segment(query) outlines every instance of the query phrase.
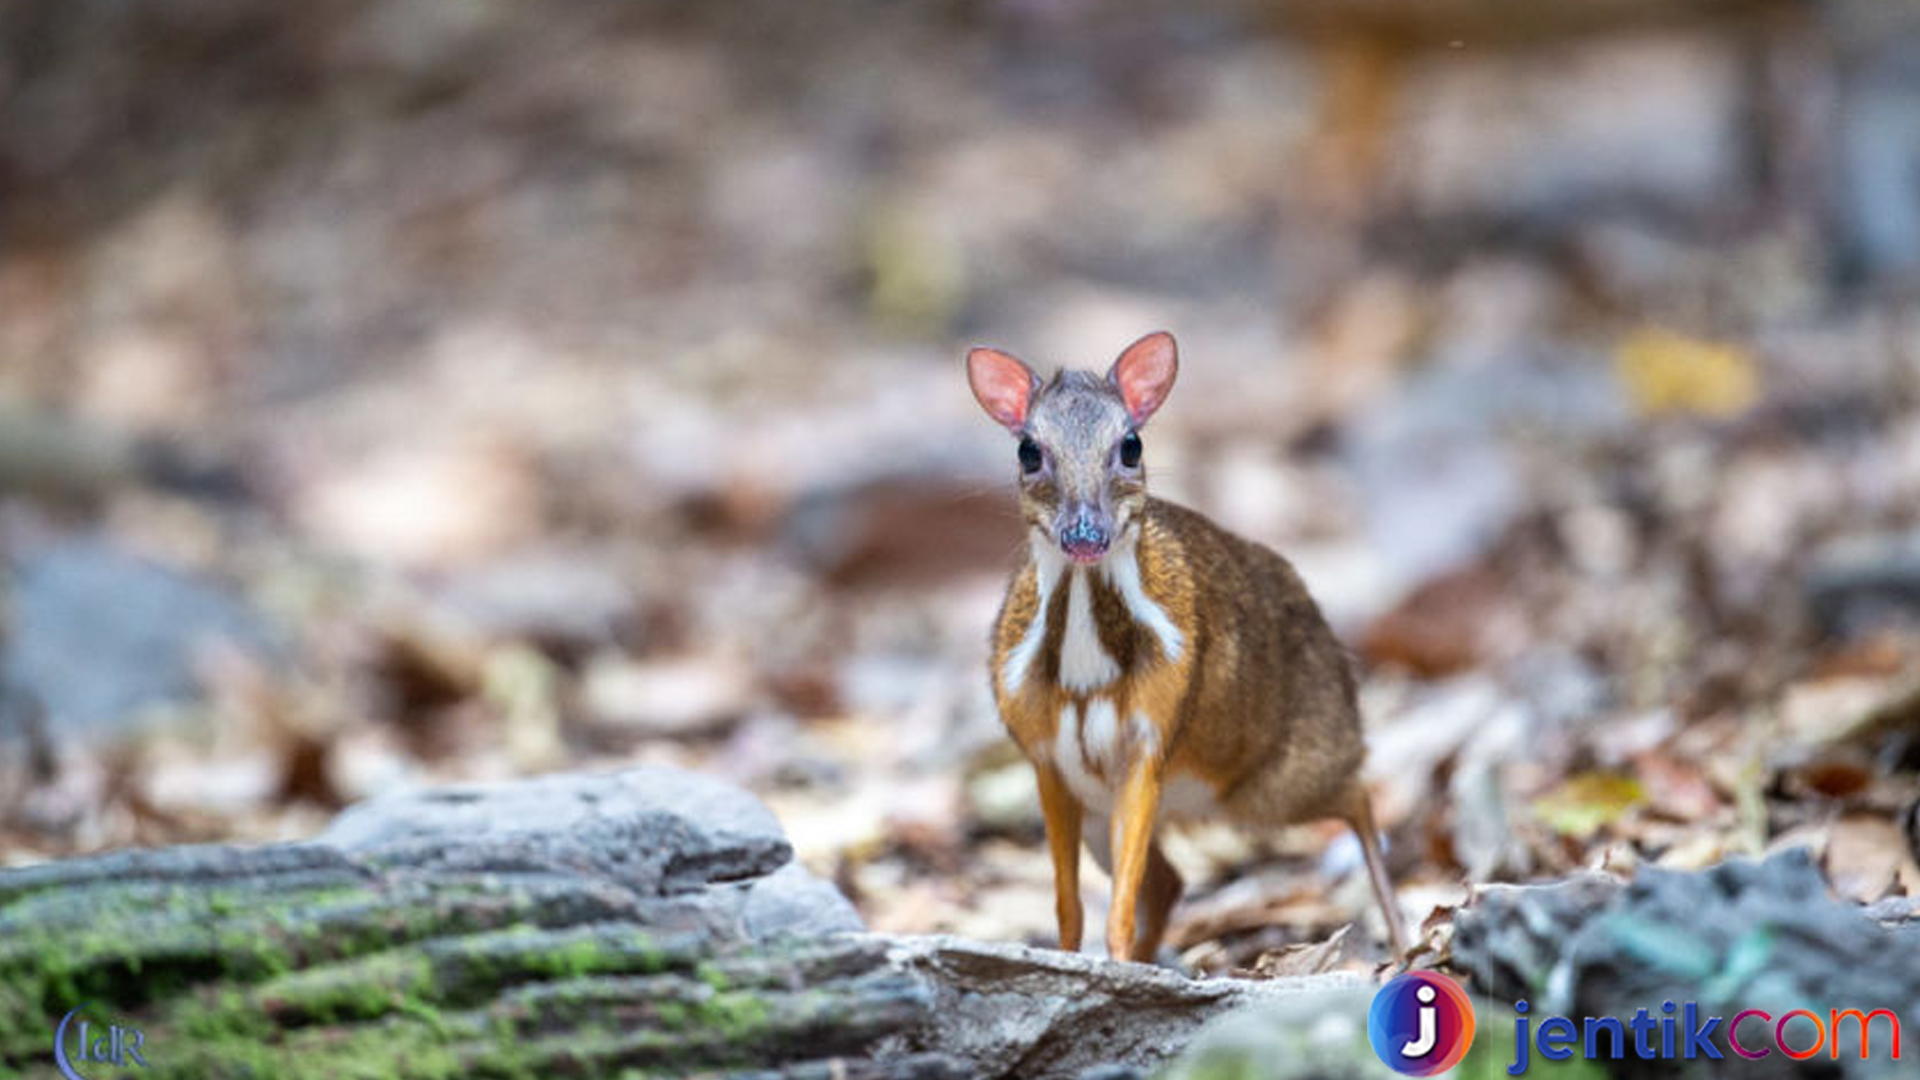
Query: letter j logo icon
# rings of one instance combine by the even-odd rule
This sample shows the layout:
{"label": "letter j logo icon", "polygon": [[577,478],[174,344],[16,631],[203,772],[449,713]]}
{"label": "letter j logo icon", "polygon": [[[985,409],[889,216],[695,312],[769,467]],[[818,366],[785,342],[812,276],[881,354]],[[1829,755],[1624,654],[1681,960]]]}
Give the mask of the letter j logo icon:
{"label": "letter j logo icon", "polygon": [[1390,1067],[1405,1075],[1430,1076],[1455,1066],[1471,1045],[1475,1029],[1475,1017],[1469,997],[1455,981],[1435,972],[1415,971],[1398,976],[1380,989],[1373,1000],[1368,1020],[1369,1039],[1377,1055]]}

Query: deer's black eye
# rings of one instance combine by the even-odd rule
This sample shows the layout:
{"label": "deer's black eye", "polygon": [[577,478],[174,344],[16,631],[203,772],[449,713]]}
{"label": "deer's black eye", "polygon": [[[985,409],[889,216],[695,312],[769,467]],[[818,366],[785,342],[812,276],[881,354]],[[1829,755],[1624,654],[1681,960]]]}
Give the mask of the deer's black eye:
{"label": "deer's black eye", "polygon": [[1141,462],[1143,449],[1142,442],[1137,432],[1128,432],[1119,443],[1119,454],[1122,465],[1128,468],[1137,468]]}
{"label": "deer's black eye", "polygon": [[1029,474],[1037,473],[1042,465],[1042,453],[1037,444],[1030,438],[1023,437],[1019,443],[1017,454],[1023,472]]}

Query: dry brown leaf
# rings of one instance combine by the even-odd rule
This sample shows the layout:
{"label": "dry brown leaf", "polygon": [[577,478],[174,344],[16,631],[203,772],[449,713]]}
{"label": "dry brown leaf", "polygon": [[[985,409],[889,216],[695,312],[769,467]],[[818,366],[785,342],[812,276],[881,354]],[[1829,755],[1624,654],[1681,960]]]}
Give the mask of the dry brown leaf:
{"label": "dry brown leaf", "polygon": [[1400,667],[1421,678],[1440,678],[1467,670],[1484,661],[1489,627],[1509,608],[1504,582],[1491,570],[1477,568],[1438,576],[1419,587],[1400,604],[1370,625],[1360,641],[1360,651],[1371,665]]}
{"label": "dry brown leaf", "polygon": [[1725,805],[1725,799],[1697,762],[1685,759],[1664,751],[1649,751],[1635,756],[1632,761],[1635,774],[1644,787],[1649,806],[1659,813],[1681,821],[1699,821],[1709,818]]}
{"label": "dry brown leaf", "polygon": [[1255,978],[1267,979],[1320,974],[1332,970],[1340,964],[1343,958],[1345,943],[1353,928],[1350,922],[1322,941],[1294,944],[1266,951],[1259,955],[1248,975]]}

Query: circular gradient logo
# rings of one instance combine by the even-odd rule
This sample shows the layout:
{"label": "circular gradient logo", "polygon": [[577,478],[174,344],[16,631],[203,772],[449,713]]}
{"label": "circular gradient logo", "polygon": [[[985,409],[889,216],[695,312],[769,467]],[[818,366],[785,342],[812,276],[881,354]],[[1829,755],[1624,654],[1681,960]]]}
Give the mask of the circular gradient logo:
{"label": "circular gradient logo", "polygon": [[1471,1045],[1475,1029],[1475,1018],[1471,1002],[1462,988],[1450,978],[1431,971],[1413,971],[1394,978],[1379,990],[1371,1005],[1368,1024],[1370,1042],[1381,1060],[1400,1074],[1428,1077],[1457,1065]]}

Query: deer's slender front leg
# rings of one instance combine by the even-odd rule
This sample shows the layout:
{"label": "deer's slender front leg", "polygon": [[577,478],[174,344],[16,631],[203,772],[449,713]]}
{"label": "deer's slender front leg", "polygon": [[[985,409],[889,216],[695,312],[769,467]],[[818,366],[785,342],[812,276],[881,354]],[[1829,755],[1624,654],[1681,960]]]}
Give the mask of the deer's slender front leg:
{"label": "deer's slender front leg", "polygon": [[1052,765],[1035,763],[1038,787],[1053,868],[1060,949],[1075,953],[1080,947],[1083,930],[1083,910],[1079,889],[1079,855],[1083,809]]}
{"label": "deer's slender front leg", "polygon": [[1136,913],[1148,865],[1162,783],[1162,763],[1155,754],[1141,753],[1130,763],[1120,791],[1111,824],[1111,843],[1113,855],[1113,892],[1108,921],[1107,940],[1109,955],[1116,959],[1151,960],[1135,954]]}

